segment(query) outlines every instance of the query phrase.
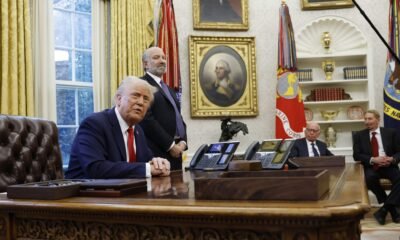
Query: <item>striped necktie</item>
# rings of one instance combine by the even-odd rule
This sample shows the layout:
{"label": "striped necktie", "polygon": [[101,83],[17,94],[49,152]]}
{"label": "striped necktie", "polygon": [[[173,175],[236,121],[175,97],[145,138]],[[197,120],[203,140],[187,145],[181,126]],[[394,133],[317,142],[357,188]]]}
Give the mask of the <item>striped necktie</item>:
{"label": "striped necktie", "polygon": [[180,113],[176,105],[175,101],[172,96],[169,90],[167,85],[161,80],[160,83],[161,86],[163,91],[172,105],[173,105],[176,117],[176,127],[177,125],[176,131],[176,135],[182,138],[185,136],[185,130],[182,118]]}
{"label": "striped necktie", "polygon": [[311,144],[313,153],[314,155],[314,157],[318,157],[319,155],[319,154],[316,148],[315,149],[315,145],[313,141]]}

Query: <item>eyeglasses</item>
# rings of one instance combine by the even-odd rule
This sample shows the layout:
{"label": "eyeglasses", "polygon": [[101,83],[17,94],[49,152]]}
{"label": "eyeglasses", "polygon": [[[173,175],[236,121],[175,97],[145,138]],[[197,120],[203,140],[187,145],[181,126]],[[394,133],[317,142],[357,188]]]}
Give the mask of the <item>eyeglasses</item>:
{"label": "eyeglasses", "polygon": [[320,131],[320,129],[311,129],[307,128],[306,130],[310,132],[312,132],[316,133]]}

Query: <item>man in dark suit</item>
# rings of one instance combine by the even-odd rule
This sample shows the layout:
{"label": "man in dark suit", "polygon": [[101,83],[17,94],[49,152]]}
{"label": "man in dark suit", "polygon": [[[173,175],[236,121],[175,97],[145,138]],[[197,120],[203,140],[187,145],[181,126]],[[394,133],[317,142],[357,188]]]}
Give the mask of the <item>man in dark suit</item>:
{"label": "man in dark suit", "polygon": [[295,141],[290,153],[289,158],[296,157],[308,157],[329,156],[333,156],[333,155],[328,148],[326,144],[318,139],[320,132],[320,127],[318,123],[314,122],[309,122],[306,127],[305,132],[305,138],[300,138]]}
{"label": "man in dark suit", "polygon": [[94,113],[82,121],[74,140],[72,147],[68,169],[65,175],[66,178],[74,179],[83,179],[87,178],[96,179],[137,178],[155,176],[167,176],[170,172],[170,164],[166,159],[160,158],[154,158],[147,145],[144,133],[138,124],[143,118],[153,99],[153,94],[156,90],[146,82],[136,77],[128,77],[123,80],[116,93],[114,98],[115,102],[115,107],[111,109],[107,109],[101,112]]}
{"label": "man in dark suit", "polygon": [[162,49],[157,47],[152,47],[144,51],[142,58],[143,66],[146,74],[141,78],[159,90],[154,95],[154,101],[142,122],[140,124],[144,131],[150,148],[155,155],[168,159],[170,162],[172,170],[182,170],[182,154],[187,148],[187,143],[186,126],[180,113],[180,104],[173,90],[166,85],[161,78],[166,71],[166,58]]}
{"label": "man in dark suit", "polygon": [[[353,139],[353,157],[355,161],[359,161],[364,167],[364,173],[367,187],[375,194],[379,203],[383,203],[383,207],[374,213],[374,216],[381,225],[385,224],[387,212],[390,212],[393,222],[400,223],[400,216],[395,208],[400,204],[400,173],[398,165],[400,158],[400,141],[395,129],[392,129],[379,127],[380,115],[376,110],[368,110],[364,115],[365,129],[355,133]],[[392,184],[392,188],[390,193],[388,196],[380,184],[379,178],[386,178],[390,180]]]}

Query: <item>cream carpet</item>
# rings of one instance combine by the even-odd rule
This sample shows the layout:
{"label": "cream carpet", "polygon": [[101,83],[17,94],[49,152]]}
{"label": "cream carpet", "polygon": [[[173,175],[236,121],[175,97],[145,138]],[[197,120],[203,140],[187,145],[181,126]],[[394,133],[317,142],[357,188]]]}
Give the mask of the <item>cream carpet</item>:
{"label": "cream carpet", "polygon": [[387,220],[385,225],[379,225],[375,219],[374,220],[373,213],[379,208],[372,208],[370,212],[366,214],[365,218],[361,221],[361,226],[362,230],[361,239],[364,240],[400,240],[400,224],[396,224],[391,221],[390,215],[388,215]]}

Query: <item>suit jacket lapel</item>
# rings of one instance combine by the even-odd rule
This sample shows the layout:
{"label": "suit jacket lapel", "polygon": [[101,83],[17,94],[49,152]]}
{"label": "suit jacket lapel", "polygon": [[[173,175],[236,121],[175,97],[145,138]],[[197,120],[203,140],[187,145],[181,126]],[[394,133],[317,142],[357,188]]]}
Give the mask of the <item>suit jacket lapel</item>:
{"label": "suit jacket lapel", "polygon": [[318,148],[319,152],[319,153],[321,156],[325,155],[324,149],[320,141],[316,140],[315,142]]}
{"label": "suit jacket lapel", "polygon": [[136,156],[136,161],[141,162],[142,159],[143,161],[143,157],[141,155],[142,145],[140,133],[138,129],[139,127],[139,125],[135,125],[134,135],[136,148],[135,150]]}
{"label": "suit jacket lapel", "polygon": [[168,96],[167,98],[166,94],[158,83],[148,74],[147,73],[144,77],[152,86],[156,87],[161,94],[168,100]]}
{"label": "suit jacket lapel", "polygon": [[117,145],[119,150],[122,157],[121,159],[127,159],[125,145],[122,134],[121,130],[117,117],[115,113],[115,107],[108,111],[108,118],[110,122],[112,129],[112,130],[114,137],[114,141],[115,141]]}
{"label": "suit jacket lapel", "polygon": [[309,156],[308,145],[307,144],[307,140],[304,138],[302,142],[302,143],[303,146],[300,148],[305,150],[305,155],[308,156]]}
{"label": "suit jacket lapel", "polygon": [[383,129],[385,128],[380,128],[381,137],[382,143],[385,153],[387,153],[388,152],[387,147],[386,140],[390,137],[386,135],[387,132]]}
{"label": "suit jacket lapel", "polygon": [[172,97],[172,101],[174,101],[174,103],[171,102],[169,97],[166,94],[159,84],[148,74],[146,74],[143,78],[147,80],[151,85],[157,88],[159,92],[163,95],[167,102],[172,105],[175,104],[178,109],[180,109],[180,105],[178,100],[176,99],[175,94],[176,93],[172,92],[171,91],[168,87],[168,90],[170,94]]}
{"label": "suit jacket lapel", "polygon": [[371,150],[371,146],[370,139],[369,130],[367,129],[365,129],[362,133],[361,139],[366,139],[363,142],[364,146],[364,150],[365,148],[368,154],[372,154]]}

